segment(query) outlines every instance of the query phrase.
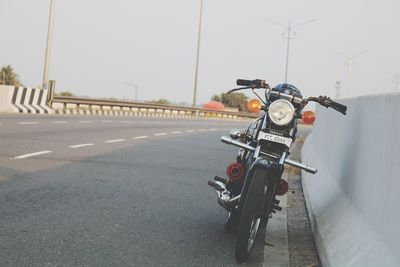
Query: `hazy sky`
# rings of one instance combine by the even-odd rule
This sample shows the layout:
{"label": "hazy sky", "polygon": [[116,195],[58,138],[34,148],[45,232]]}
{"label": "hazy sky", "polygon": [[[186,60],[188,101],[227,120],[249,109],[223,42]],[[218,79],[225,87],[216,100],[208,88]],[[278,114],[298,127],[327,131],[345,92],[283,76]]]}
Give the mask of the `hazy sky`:
{"label": "hazy sky", "polygon": [[[351,56],[368,48],[368,52],[356,58],[356,64],[353,68],[353,78],[351,96],[394,91],[393,77],[383,71],[400,72],[400,0],[282,0],[278,1],[256,0],[204,0],[202,41],[200,60],[198,102],[207,102],[212,95],[233,87],[237,78],[265,78],[271,85],[284,81],[286,42],[282,37],[283,28],[269,22],[266,17],[286,25],[290,20],[295,24],[312,18],[317,21],[297,28],[297,38],[292,41],[289,68],[289,81],[301,89],[304,95],[335,94],[334,84],[339,80],[345,93],[346,75],[345,58],[336,54],[335,51]],[[177,102],[192,102],[198,22],[200,0],[56,0],[53,45],[49,78],[56,80],[57,90],[69,90],[80,96],[127,98],[134,98],[133,88],[120,83],[121,79],[137,84],[141,100],[164,98]],[[0,65],[11,64],[27,87],[35,87],[42,83],[43,67],[50,0],[0,0]]]}

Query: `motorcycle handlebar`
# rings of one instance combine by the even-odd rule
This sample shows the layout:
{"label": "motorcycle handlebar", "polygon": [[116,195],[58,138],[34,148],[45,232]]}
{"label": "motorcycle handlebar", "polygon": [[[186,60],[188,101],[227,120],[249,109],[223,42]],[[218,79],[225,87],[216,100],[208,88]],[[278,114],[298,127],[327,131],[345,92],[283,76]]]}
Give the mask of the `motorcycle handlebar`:
{"label": "motorcycle handlebar", "polygon": [[330,107],[343,114],[344,115],[346,115],[347,108],[348,107],[344,105],[334,101],[328,97],[326,96],[321,96],[317,97],[311,97],[307,99],[307,103],[309,101],[313,101],[318,103],[327,108]]}
{"label": "motorcycle handlebar", "polygon": [[267,83],[263,80],[257,79],[253,80],[237,79],[236,84],[239,86],[245,86],[253,88],[267,88],[269,87]]}

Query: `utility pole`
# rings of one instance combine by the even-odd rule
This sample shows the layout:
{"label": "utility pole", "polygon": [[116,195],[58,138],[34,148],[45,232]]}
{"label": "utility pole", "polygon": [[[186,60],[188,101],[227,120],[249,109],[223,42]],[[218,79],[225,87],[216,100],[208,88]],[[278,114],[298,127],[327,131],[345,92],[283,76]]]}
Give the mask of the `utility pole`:
{"label": "utility pole", "polygon": [[194,86],[193,101],[192,106],[195,107],[196,105],[197,96],[198,82],[198,74],[199,62],[200,50],[201,38],[202,20],[203,0],[200,0],[200,11],[198,29],[197,47],[196,60],[195,71]]}
{"label": "utility pole", "polygon": [[335,98],[338,99],[340,98],[341,84],[341,82],[339,81],[337,81],[335,87],[336,91]]}
{"label": "utility pole", "polygon": [[44,67],[43,80],[42,89],[48,89],[49,78],[48,78],[50,59],[52,40],[53,24],[54,18],[54,14],[55,0],[51,0],[48,27],[47,39],[46,48],[45,58]]}
{"label": "utility pole", "polygon": [[120,82],[124,84],[133,88],[134,88],[134,101],[137,102],[138,100],[138,88],[137,84],[125,81],[126,80],[121,79]]}
{"label": "utility pole", "polygon": [[336,52],[335,53],[346,58],[344,65],[347,67],[347,85],[346,87],[347,95],[345,96],[350,97],[350,95],[352,84],[352,73],[353,67],[356,63],[357,62],[353,59],[355,58],[367,52],[368,52],[368,50],[364,50],[360,52],[355,54],[352,56],[347,56],[347,55]]}
{"label": "utility pole", "polygon": [[399,73],[395,73],[387,71],[385,71],[385,72],[393,77],[392,81],[395,85],[395,91],[398,91],[400,83],[400,75]]}
{"label": "utility pole", "polygon": [[314,22],[316,21],[315,19],[309,20],[293,25],[292,24],[290,20],[288,26],[282,24],[274,21],[270,19],[266,18],[266,20],[278,26],[285,28],[285,30],[282,34],[282,37],[287,40],[286,56],[285,73],[285,83],[287,83],[288,79],[288,73],[290,45],[290,40],[295,38],[298,35],[294,31],[293,29],[308,23]]}

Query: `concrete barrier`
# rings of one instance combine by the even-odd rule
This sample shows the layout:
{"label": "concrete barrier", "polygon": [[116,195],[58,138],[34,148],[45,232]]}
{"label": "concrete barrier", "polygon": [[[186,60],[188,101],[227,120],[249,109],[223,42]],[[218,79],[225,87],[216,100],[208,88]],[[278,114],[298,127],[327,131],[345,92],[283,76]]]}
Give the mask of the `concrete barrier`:
{"label": "concrete barrier", "polygon": [[302,150],[302,161],[318,168],[318,173],[314,175],[303,172],[303,187],[316,243],[323,266],[354,267],[391,267],[400,266],[400,172],[400,94],[385,94],[349,99],[342,102],[348,106],[348,115],[344,116],[332,110],[327,110],[321,106],[317,108],[316,123]]}
{"label": "concrete barrier", "polygon": [[47,105],[47,97],[48,91],[44,90],[29,88],[9,86],[0,85],[0,112],[5,113],[41,113],[41,114],[54,112]]}

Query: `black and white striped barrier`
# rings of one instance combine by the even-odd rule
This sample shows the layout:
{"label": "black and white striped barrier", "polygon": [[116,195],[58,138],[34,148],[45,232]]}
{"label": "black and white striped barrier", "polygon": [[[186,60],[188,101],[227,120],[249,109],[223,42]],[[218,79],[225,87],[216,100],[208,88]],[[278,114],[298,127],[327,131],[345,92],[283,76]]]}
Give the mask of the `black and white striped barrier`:
{"label": "black and white striped barrier", "polygon": [[49,114],[53,113],[53,110],[47,106],[47,101],[48,91],[39,89],[19,87],[10,86],[6,86],[0,85],[0,112],[13,113],[26,113]]}

